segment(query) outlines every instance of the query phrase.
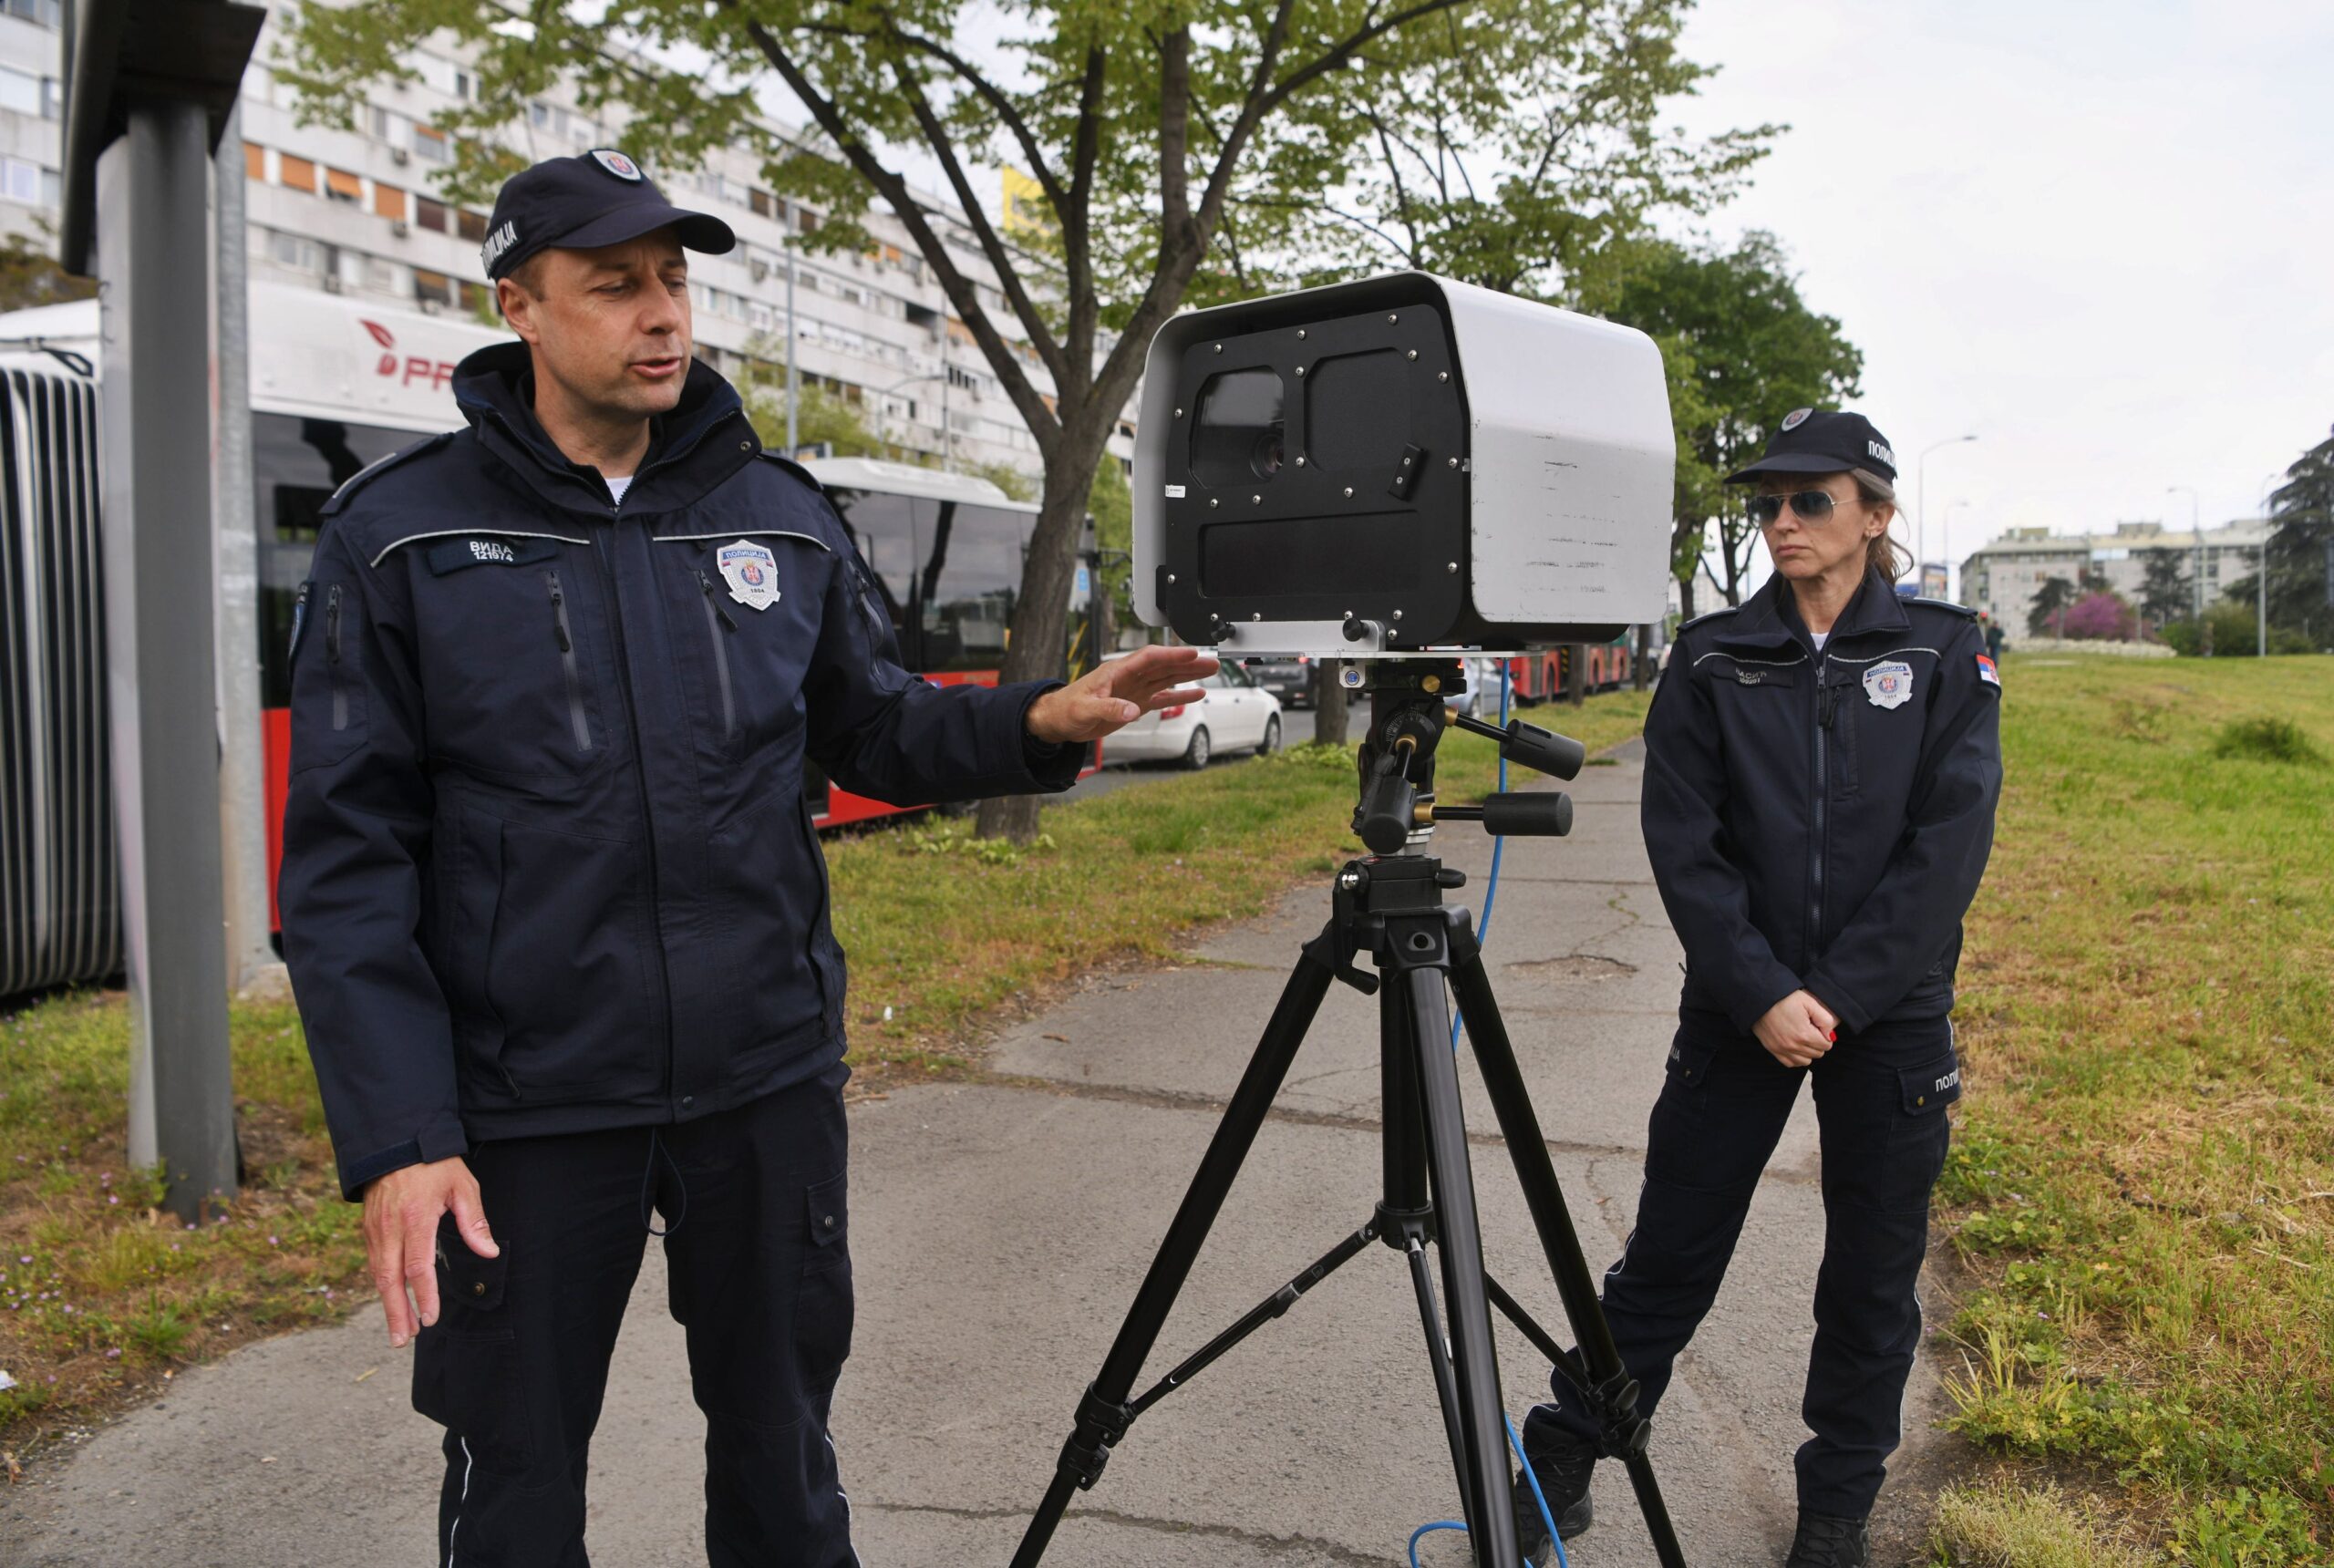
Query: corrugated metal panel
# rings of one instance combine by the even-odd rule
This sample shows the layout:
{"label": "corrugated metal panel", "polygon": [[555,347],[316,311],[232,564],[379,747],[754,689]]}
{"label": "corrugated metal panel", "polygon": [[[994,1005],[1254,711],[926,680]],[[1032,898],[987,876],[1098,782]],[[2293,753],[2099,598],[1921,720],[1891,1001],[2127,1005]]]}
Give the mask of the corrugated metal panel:
{"label": "corrugated metal panel", "polygon": [[62,368],[25,367],[21,362],[0,372],[0,995],[118,974],[124,959],[108,735],[94,384]]}

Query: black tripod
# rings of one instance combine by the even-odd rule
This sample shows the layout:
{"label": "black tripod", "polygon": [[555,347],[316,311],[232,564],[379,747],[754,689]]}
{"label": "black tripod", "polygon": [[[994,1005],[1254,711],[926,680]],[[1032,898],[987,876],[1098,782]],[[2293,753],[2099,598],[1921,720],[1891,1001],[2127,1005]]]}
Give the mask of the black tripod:
{"label": "black tripod", "polygon": [[[1433,806],[1433,749],[1446,722],[1497,738],[1507,759],[1570,779],[1585,760],[1577,743],[1516,722],[1503,729],[1467,718],[1447,719],[1440,693],[1460,675],[1455,662],[1409,659],[1371,665],[1372,726],[1359,754],[1362,787],[1355,827],[1375,856],[1349,863],[1336,877],[1329,923],[1304,949],[1097,1379],[1086,1390],[1053,1479],[1016,1553],[1012,1568],[1036,1568],[1076,1491],[1091,1489],[1134,1418],[1293,1305],[1375,1239],[1407,1256],[1476,1562],[1487,1568],[1524,1568],[1513,1519],[1507,1443],[1490,1313],[1495,1305],[1600,1412],[1602,1453],[1623,1460],[1662,1564],[1680,1568],[1685,1563],[1646,1450],[1650,1424],[1636,1413],[1637,1387],[1622,1367],[1484,969],[1470,915],[1442,902],[1465,878],[1428,855],[1401,852],[1434,821],[1479,820],[1493,834],[1561,834],[1570,830],[1571,802],[1563,794],[1493,795],[1478,808]],[[1370,1220],[1138,1397],[1133,1386],[1333,979],[1379,997],[1384,1191]],[[1445,987],[1456,995],[1502,1131],[1579,1347],[1567,1352],[1485,1273]],[[1439,1250],[1451,1331],[1441,1328],[1426,1246]],[[1376,978],[1354,966],[1361,951],[1373,954]]]}

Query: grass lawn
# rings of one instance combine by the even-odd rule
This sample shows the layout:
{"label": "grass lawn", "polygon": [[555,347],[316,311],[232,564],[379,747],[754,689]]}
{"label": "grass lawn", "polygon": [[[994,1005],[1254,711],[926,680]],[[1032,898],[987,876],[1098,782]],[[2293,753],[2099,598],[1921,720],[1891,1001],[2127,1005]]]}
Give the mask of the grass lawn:
{"label": "grass lawn", "polygon": [[[76,1428],[192,1363],[279,1329],[336,1316],[372,1294],[363,1275],[358,1209],[339,1200],[298,1017],[288,1006],[241,1005],[232,1011],[235,1081],[249,1182],[224,1220],[191,1233],[154,1210],[153,1184],[125,1163],[128,1013],[121,995],[88,993],[53,998],[0,1019],[0,1365],[19,1386],[0,1395],[0,1472],[38,1440]],[[974,842],[961,822],[917,822],[829,841],[836,928],[851,956],[853,1057],[870,1086],[924,1073],[965,1071],[984,1016],[1095,965],[1172,955],[1198,925],[1259,913],[1295,880],[1322,875],[1360,848],[1348,831],[1355,784],[1349,755],[1302,748],[1277,758],[1162,779],[1047,811],[1040,843],[1025,850]],[[1529,716],[1600,749],[1637,733],[1647,697],[1626,692]],[[1492,787],[1496,763],[1491,744],[1454,731],[1442,742],[1439,784],[1444,800],[1472,800]]]}
{"label": "grass lawn", "polygon": [[[1957,1562],[2123,1563],[2128,1542],[2088,1555],[1996,1556],[1981,1544],[2107,1510],[2153,1555],[2226,1567],[2334,1562],[2334,662],[2322,657],[2202,663],[2032,658],[2005,666],[2007,784],[1992,864],[1970,923],[1958,1024],[1967,1087],[1943,1190],[1942,1223],[1977,1283],[1952,1326],[1958,1429],[2010,1457],[2005,1484],[1957,1492],[1940,1528]],[[2045,1475],[2082,1494],[2056,1507]],[[2277,759],[2298,738],[2318,759]]]}

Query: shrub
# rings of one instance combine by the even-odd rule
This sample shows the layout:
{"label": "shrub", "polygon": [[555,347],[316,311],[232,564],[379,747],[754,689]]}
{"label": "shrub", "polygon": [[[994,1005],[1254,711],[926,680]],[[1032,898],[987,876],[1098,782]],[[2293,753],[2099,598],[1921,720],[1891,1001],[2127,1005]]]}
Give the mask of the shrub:
{"label": "shrub", "polygon": [[2323,764],[2325,758],[2300,727],[2288,718],[2264,716],[2231,721],[2222,727],[2214,742],[2213,754],[2218,758],[2316,765]]}
{"label": "shrub", "polygon": [[2068,639],[2131,641],[2137,635],[2137,614],[2121,596],[2111,592],[2093,592],[2084,596],[2064,613],[2059,633]]}

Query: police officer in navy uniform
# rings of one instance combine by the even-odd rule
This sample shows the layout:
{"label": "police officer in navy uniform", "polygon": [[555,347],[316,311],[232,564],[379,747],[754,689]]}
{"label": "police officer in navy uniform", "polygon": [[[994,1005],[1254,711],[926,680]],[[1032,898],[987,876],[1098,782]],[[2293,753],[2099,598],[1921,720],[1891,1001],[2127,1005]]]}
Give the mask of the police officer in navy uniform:
{"label": "police officer in navy uniform", "polygon": [[[1972,611],[1892,592],[1905,562],[1888,537],[1896,467],[1889,444],[1857,413],[1798,409],[1783,419],[1762,457],[1728,480],[1758,487],[1750,504],[1775,572],[1748,603],[1688,623],[1647,715],[1642,822],[1656,881],[1687,960],[1678,1025],[1651,1122],[1636,1228],[1605,1281],[1604,1309],[1648,1415],[1719,1289],[1754,1191],[1804,1079],[1812,1081],[1820,1124],[1826,1244],[1813,1295],[1815,1334],[1802,1414],[1812,1433],[1795,1456],[1800,1513],[1788,1568],[1850,1568],[1870,1561],[1868,1517],[1900,1435],[1901,1398],[1922,1326],[1915,1290],[1960,1077],[1949,1016],[1964,916],[1985,870],[2000,780],[1998,676]],[[1599,1419],[1561,1377],[1556,1399],[1526,1418],[1525,1449],[1565,1537],[1587,1528]],[[1520,1532],[1537,1553],[1549,1544],[1536,1508],[1519,1501]]]}
{"label": "police officer in navy uniform", "polygon": [[717,218],[673,208],[621,151],[543,161],[503,186],[482,255],[515,341],[469,356],[453,382],[468,428],[421,441],[351,479],[332,500],[293,631],[292,765],[280,892],[287,954],[346,1195],[363,1200],[367,1249],[395,1346],[417,1336],[413,1402],[446,1428],[439,1561],[580,1568],[589,1447],[620,1320],[651,1229],[666,1236],[672,1312],[686,1326],[694,1394],[706,1417],[707,1556],[723,1568],[835,1568],[854,1562],[827,1411],[852,1326],[842,1087],[845,971],[801,781],[811,762],[850,790],[900,803],[1066,788],[1094,740],[1145,711],[1194,699],[1213,662],[1188,649],[1144,649],[1070,684],[934,687],[903,669],[868,568],[811,478],[764,452],[732,387],[692,356],[686,250],[725,253],[735,239]]}

